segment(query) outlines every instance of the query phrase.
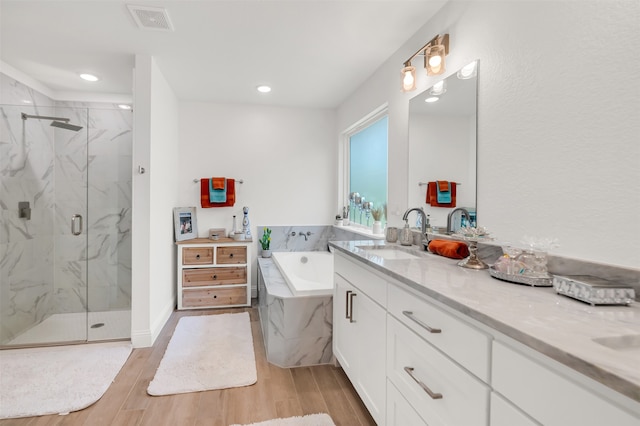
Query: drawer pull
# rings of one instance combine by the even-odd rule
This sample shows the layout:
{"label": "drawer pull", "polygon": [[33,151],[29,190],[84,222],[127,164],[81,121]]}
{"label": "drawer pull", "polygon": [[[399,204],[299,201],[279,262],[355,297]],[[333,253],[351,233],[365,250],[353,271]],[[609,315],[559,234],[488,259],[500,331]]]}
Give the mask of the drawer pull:
{"label": "drawer pull", "polygon": [[217,278],[217,275],[213,275],[212,278],[214,280],[218,279]]}
{"label": "drawer pull", "polygon": [[416,378],[413,374],[414,369],[415,368],[406,366],[404,369],[407,373],[432,399],[442,399],[443,395],[439,393],[435,393],[428,388],[425,384]]}
{"label": "drawer pull", "polygon": [[230,253],[229,257],[232,258],[234,257],[233,253]]}
{"label": "drawer pull", "polygon": [[353,318],[353,297],[357,296],[357,294],[352,292],[349,293],[351,293],[349,296],[350,307],[349,320],[350,323],[356,322]]}
{"label": "drawer pull", "polygon": [[420,320],[415,317],[414,316],[412,311],[402,311],[403,315],[404,315],[416,323],[420,326],[425,329],[431,333],[441,333],[442,331],[441,329],[437,328],[433,328],[429,326]]}
{"label": "drawer pull", "polygon": [[347,290],[345,294],[346,297],[345,304],[346,311],[345,316],[346,319],[350,319],[349,308],[349,296],[352,292],[351,290]]}
{"label": "drawer pull", "polygon": [[196,259],[200,259],[201,255],[199,254],[197,254],[196,257]]}

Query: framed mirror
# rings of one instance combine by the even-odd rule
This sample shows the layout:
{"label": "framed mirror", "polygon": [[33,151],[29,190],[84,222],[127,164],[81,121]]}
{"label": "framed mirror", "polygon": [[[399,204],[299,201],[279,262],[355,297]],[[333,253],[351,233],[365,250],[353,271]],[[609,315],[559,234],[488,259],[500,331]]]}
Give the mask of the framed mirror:
{"label": "framed mirror", "polygon": [[[409,117],[408,206],[421,206],[430,217],[431,227],[446,227],[448,214],[456,207],[466,207],[477,219],[476,200],[477,158],[477,82],[479,71],[479,61],[474,61],[410,100]],[[427,203],[428,182],[444,181],[456,183],[454,202],[444,203],[451,206],[436,206]],[[454,230],[463,224],[462,214],[456,212],[453,218]]]}

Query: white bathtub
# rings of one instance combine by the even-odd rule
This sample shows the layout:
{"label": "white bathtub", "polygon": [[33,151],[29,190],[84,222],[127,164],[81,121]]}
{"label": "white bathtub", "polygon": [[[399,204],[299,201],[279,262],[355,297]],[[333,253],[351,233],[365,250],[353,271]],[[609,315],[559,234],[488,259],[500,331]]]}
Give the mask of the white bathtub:
{"label": "white bathtub", "polygon": [[272,253],[272,258],[283,276],[294,296],[332,295],[333,291],[333,253],[325,252],[313,251],[315,252],[276,252]]}

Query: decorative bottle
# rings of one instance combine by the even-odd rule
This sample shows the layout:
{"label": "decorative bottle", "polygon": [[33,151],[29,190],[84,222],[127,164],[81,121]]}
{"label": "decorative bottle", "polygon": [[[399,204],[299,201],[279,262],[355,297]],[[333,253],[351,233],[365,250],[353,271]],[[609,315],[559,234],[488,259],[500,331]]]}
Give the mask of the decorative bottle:
{"label": "decorative bottle", "polygon": [[244,239],[247,240],[251,240],[252,236],[251,235],[250,226],[250,222],[248,217],[248,213],[249,209],[246,205],[244,208],[243,206],[243,211],[244,215],[242,225],[243,223],[243,227]]}

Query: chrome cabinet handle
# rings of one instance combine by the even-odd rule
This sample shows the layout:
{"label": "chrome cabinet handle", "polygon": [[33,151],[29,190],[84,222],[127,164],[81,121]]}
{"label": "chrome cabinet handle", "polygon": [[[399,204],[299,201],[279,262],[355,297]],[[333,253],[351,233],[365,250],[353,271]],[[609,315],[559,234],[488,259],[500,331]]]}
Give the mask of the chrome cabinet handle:
{"label": "chrome cabinet handle", "polygon": [[345,302],[345,306],[346,310],[345,313],[345,317],[346,319],[350,319],[349,308],[349,295],[353,292],[350,290],[348,291],[346,291],[345,295],[346,297]]}
{"label": "chrome cabinet handle", "polygon": [[414,369],[413,367],[405,366],[404,369],[415,382],[433,399],[442,399],[443,395],[439,393],[435,393],[428,388],[424,383],[416,378],[413,374]]}
{"label": "chrome cabinet handle", "polygon": [[442,331],[441,329],[437,328],[433,328],[429,326],[420,320],[415,317],[414,316],[412,311],[402,311],[403,315],[404,315],[416,323],[420,326],[425,329],[431,333],[441,333]]}
{"label": "chrome cabinet handle", "polygon": [[[83,219],[81,215],[75,214],[73,214],[71,220],[71,233],[76,236],[81,234],[83,230]],[[79,230],[76,230],[76,221],[80,222],[79,223]]]}
{"label": "chrome cabinet handle", "polygon": [[356,322],[353,318],[353,297],[357,296],[357,294],[352,292],[350,292],[351,294],[349,295],[350,309],[349,322],[351,323]]}

